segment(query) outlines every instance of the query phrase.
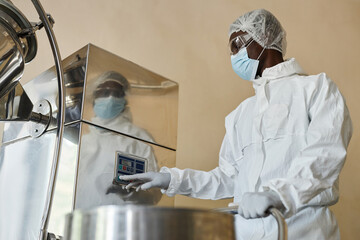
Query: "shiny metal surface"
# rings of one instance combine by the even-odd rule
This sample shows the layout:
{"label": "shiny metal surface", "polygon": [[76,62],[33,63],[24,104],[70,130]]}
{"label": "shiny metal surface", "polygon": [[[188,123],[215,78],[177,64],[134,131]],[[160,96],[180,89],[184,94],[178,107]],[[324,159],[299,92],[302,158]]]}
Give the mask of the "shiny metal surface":
{"label": "shiny metal surface", "polygon": [[31,101],[20,83],[17,83],[14,88],[13,88],[2,96],[0,99],[0,121],[30,121],[33,105]]}
{"label": "shiny metal surface", "polygon": [[107,205],[121,205],[130,203],[166,206],[173,206],[174,199],[162,195],[159,189],[136,192],[133,188],[129,192],[117,184],[113,184],[114,172],[114,167],[116,164],[116,152],[122,152],[142,158],[147,159],[148,163],[148,167],[147,171],[158,171],[161,166],[175,167],[176,152],[136,139],[141,138],[150,137],[146,131],[133,124],[126,116],[121,116],[113,123],[128,130],[132,137],[128,137],[87,123],[82,123],[82,129],[80,139],[79,159],[76,183],[76,189],[74,207],[76,209],[84,209]]}
{"label": "shiny metal surface", "polygon": [[278,240],[287,240],[287,225],[285,220],[281,212],[275,208],[270,208],[269,211],[274,217],[276,219],[278,227]]}
{"label": "shiny metal surface", "polygon": [[[25,138],[19,141],[1,145],[0,166],[0,239],[38,239],[40,232],[40,224],[45,202],[47,192],[48,180],[50,176],[51,160],[54,153],[54,149],[56,134],[54,130],[46,133],[39,138]],[[63,145],[64,157],[61,161],[65,167],[71,167],[69,162],[74,161],[73,166],[77,155],[77,145],[66,140]],[[69,203],[63,202],[64,211],[71,211],[72,202],[70,198]],[[65,131],[65,136],[73,130],[68,127],[69,131]],[[73,189],[70,188],[70,195],[66,196],[71,198]],[[59,186],[63,185],[59,182]]]}
{"label": "shiny metal surface", "polygon": [[126,129],[117,127],[116,125],[106,124],[97,117],[93,109],[94,97],[94,92],[99,85],[106,80],[100,77],[106,72],[113,71],[119,73],[126,78],[130,86],[126,93],[125,98],[127,102],[126,108],[131,111],[132,119],[133,124],[145,130],[150,134],[152,139],[142,139],[172,149],[176,149],[177,131],[178,97],[178,84],[133,63],[97,47],[93,45],[88,45],[88,58],[82,119],[93,124],[104,127],[123,134],[131,135]]}
{"label": "shiny metal surface", "polygon": [[201,240],[235,240],[234,225],[233,215],[203,210],[186,209],[166,208],[135,206],[130,205],[128,206],[110,206],[97,208],[88,210],[76,211],[66,216],[66,224],[64,240],[162,240],[170,239],[175,240],[188,240],[192,239]]}
{"label": "shiny metal surface", "polygon": [[[80,49],[80,50],[63,60],[65,87],[65,123],[69,124],[75,121],[79,121],[81,114],[82,98],[85,74],[86,74],[86,58],[87,49],[85,48]],[[58,83],[56,75],[55,67],[52,67],[24,85],[23,87],[29,97],[34,103],[45,99],[50,102],[52,109],[52,117],[56,121],[50,124],[49,130],[55,129],[58,110],[58,94],[57,85]],[[29,123],[14,122],[10,123],[5,123],[5,127],[6,131],[4,131],[3,140],[4,143],[14,141],[29,136]]]}
{"label": "shiny metal surface", "polygon": [[14,87],[20,79],[23,73],[24,67],[25,66],[21,44],[17,38],[16,34],[12,28],[2,19],[0,17],[0,57],[1,61],[0,68],[0,98],[4,95]]}
{"label": "shiny metal surface", "polygon": [[[126,108],[130,111],[133,124],[147,131],[152,139],[145,138],[141,139],[149,142],[172,149],[176,149],[178,108],[178,84],[115,55],[93,45],[89,44],[63,60],[65,84],[65,124],[80,120],[84,121],[127,135],[132,135],[126,129],[118,127],[110,123],[104,122],[97,118],[93,110],[94,96],[94,91],[105,79],[99,78],[105,73],[109,71],[114,71],[120,73],[127,79],[129,86],[125,96],[127,103]],[[53,116],[55,119],[58,109],[57,84],[55,68],[51,68],[23,86],[32,102],[36,102],[42,99],[46,99],[51,103],[53,111]],[[25,137],[29,136],[27,124],[21,123],[12,123],[11,131],[4,132],[3,142],[8,142]],[[54,129],[55,126],[50,126],[49,130]]]}
{"label": "shiny metal surface", "polygon": [[[79,138],[81,130],[81,123],[76,123],[65,126],[62,147],[61,155],[58,168],[56,184],[52,206],[49,222],[47,230],[52,233],[61,236],[63,235],[64,225],[65,219],[64,217],[66,213],[73,210],[74,195],[76,179],[76,171],[79,153]],[[44,209],[45,205],[43,205],[43,210]],[[50,168],[47,170],[50,171]],[[43,197],[45,198],[45,194]]]}
{"label": "shiny metal surface", "polygon": [[[140,67],[92,45],[88,45],[63,60],[65,87],[65,128],[58,173],[48,230],[56,235],[63,235],[65,213],[71,212],[75,208],[85,208],[80,199],[86,199],[79,194],[81,189],[86,189],[83,175],[79,172],[91,166],[91,161],[101,165],[102,161],[110,163],[114,158],[115,150],[122,150],[154,159],[157,168],[164,166],[175,167],[176,151],[177,111],[178,87],[176,83],[163,78]],[[46,188],[51,172],[51,157],[54,152],[59,105],[58,104],[57,80],[55,66],[24,85],[24,89],[27,93],[30,100],[35,103],[44,98],[50,102],[52,110],[52,120],[44,135],[36,139],[31,138],[28,129],[30,124],[18,122],[7,122],[4,127],[3,144],[1,148],[0,165],[0,239],[17,239],[34,240],[39,238],[42,215],[43,210],[46,206]],[[94,120],[93,101],[93,91],[98,85],[100,80],[98,77],[109,71],[120,71],[126,69],[121,74],[125,76],[129,84],[129,89],[126,94],[127,106],[124,112],[117,117],[115,121]],[[160,206],[173,206],[175,199],[150,192],[147,196],[130,193],[123,200],[121,191],[111,186],[111,182],[105,181],[105,185],[95,186],[89,191],[89,196],[106,188],[100,186],[108,186],[108,192],[101,195],[103,201],[98,203],[88,202],[94,206],[111,204],[114,198],[114,203],[119,205],[127,202],[153,204]],[[102,172],[100,168],[89,173],[89,179],[95,180],[99,174],[106,176],[107,172]],[[97,147],[107,151],[98,151],[96,155],[86,158],[86,153]],[[94,132],[90,128],[100,130],[96,141],[90,137]],[[100,177],[100,184],[106,178]],[[123,66],[117,66],[123,62],[127,63]],[[113,175],[113,166],[110,171]]]}
{"label": "shiny metal surface", "polygon": [[[56,137],[56,130],[47,132],[39,138],[32,138],[28,137],[12,143],[8,143],[1,146],[0,161],[0,239],[10,239],[37,240],[40,235],[41,221],[46,199],[48,182],[50,175]],[[65,126],[64,135],[56,188],[48,231],[58,234],[62,234],[64,227],[64,215],[73,210],[73,197],[75,181],[76,165],[78,154],[79,143],[80,123]]]}
{"label": "shiny metal surface", "polygon": [[23,73],[25,63],[30,61],[36,56],[37,47],[36,36],[33,34],[26,37],[19,37],[17,33],[27,28],[31,28],[32,27],[30,23],[26,18],[10,1],[0,0],[0,66],[0,98],[9,91],[16,85]]}
{"label": "shiny metal surface", "polygon": [[49,125],[51,120],[51,116],[52,112],[51,105],[48,101],[43,99],[36,103],[35,104],[34,109],[33,107],[34,112],[32,112],[30,125],[29,126],[29,131],[31,136],[34,137],[40,137],[47,129]]}
{"label": "shiny metal surface", "polygon": [[[77,177],[77,166],[81,167],[80,171],[91,166],[88,161],[95,161],[94,167],[99,165],[100,161],[104,159],[117,149],[129,149],[139,155],[143,149],[144,154],[148,151],[156,160],[157,166],[175,166],[176,152],[171,150],[141,141],[81,122],[66,125],[64,132],[64,137],[52,209],[49,224],[48,231],[60,236],[64,236],[64,216],[75,208],[83,208],[109,204],[113,203],[119,205],[129,203],[144,203],[170,207],[174,205],[174,199],[161,195],[157,192],[136,193],[132,192],[128,193],[118,189],[117,186],[112,186],[112,178],[102,186],[101,176],[107,173],[100,171],[89,171],[88,179],[81,173]],[[53,155],[56,134],[54,130],[46,133],[39,138],[34,139],[29,137],[1,145],[0,165],[0,239],[14,239],[35,240],[39,239],[42,212],[45,206],[46,191],[51,169],[51,159]],[[117,143],[132,143],[118,146],[104,143],[105,149],[93,158],[86,158],[86,153],[91,149],[96,150],[99,146],[94,143],[103,141],[108,139]],[[102,131],[100,138],[92,139],[89,127]],[[75,192],[83,191],[80,189],[87,189],[89,193],[76,198]],[[100,184],[95,184],[94,188],[89,188],[89,183],[94,183],[100,175]],[[92,200],[91,196],[103,190],[103,194]],[[96,201],[102,197],[101,205]],[[87,207],[81,204],[87,201]]]}
{"label": "shiny metal surface", "polygon": [[[11,3],[11,1],[4,0],[0,0],[0,18],[4,19],[13,28],[16,33],[19,33],[23,31],[29,29],[33,28],[32,24],[28,20],[24,14]],[[37,41],[36,36],[33,32],[25,36],[22,36],[19,34],[17,36],[21,42],[21,46],[23,50],[25,61],[27,63],[31,61],[36,55],[37,51]]]}

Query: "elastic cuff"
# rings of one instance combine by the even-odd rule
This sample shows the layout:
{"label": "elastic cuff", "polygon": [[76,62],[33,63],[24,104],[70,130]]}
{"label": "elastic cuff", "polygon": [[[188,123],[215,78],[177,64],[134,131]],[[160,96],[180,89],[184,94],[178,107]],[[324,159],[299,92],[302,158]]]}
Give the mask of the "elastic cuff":
{"label": "elastic cuff", "polygon": [[282,212],[283,216],[286,218],[290,217],[292,215],[291,212],[291,204],[282,193],[272,186],[264,186],[263,189],[265,191],[270,191],[276,194],[280,199],[284,208],[278,210]]}
{"label": "elastic cuff", "polygon": [[164,173],[170,173],[171,179],[169,185],[170,186],[166,189],[161,189],[162,194],[166,194],[167,196],[172,197],[176,195],[176,190],[177,190],[179,185],[178,180],[177,182],[174,176],[174,172],[170,170],[172,169],[166,167],[162,167],[159,172]]}

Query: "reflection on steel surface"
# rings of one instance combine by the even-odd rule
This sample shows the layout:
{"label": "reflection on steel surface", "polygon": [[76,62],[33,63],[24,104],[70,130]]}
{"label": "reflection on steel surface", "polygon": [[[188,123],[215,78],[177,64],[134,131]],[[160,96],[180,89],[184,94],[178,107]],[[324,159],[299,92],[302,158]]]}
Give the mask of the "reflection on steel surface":
{"label": "reflection on steel surface", "polygon": [[[8,24],[7,26],[11,27],[12,31],[10,32],[16,33],[16,38],[13,34],[15,40],[20,43],[21,50],[24,56],[25,63],[29,62],[35,57],[37,50],[37,42],[35,33],[33,32],[37,30],[35,28],[34,31],[27,31],[33,29],[32,25],[19,9],[16,8],[10,1],[6,0],[0,0],[0,18]],[[24,32],[27,32],[27,34],[19,34]]]}
{"label": "reflection on steel surface", "polygon": [[20,83],[18,83],[14,88],[3,95],[0,99],[0,121],[29,121],[32,113],[33,105]]}
{"label": "reflection on steel surface", "polygon": [[[105,79],[100,77],[107,72],[116,72],[124,76],[129,83],[129,87],[125,96],[127,104],[126,108],[130,110],[133,124],[145,130],[151,135],[152,139],[141,139],[172,149],[176,149],[177,132],[178,84],[165,78],[93,45],[89,44],[75,53],[63,60],[66,94],[65,98],[66,102],[65,111],[65,125],[75,121],[85,121],[108,129],[122,134],[131,135],[127,130],[101,121],[96,116],[93,108],[94,104],[94,93],[96,89]],[[42,99],[46,99],[51,103],[53,111],[52,117],[56,120],[57,110],[57,85],[55,69],[51,68],[26,84],[24,88],[32,101],[37,102]],[[12,123],[12,130],[4,133],[3,142],[8,142],[28,136],[27,124],[21,123]],[[49,130],[54,129],[56,126],[49,126]]]}
{"label": "reflection on steel surface", "polygon": [[[16,86],[22,75],[25,63],[30,61],[36,56],[37,46],[36,37],[33,33],[26,36],[19,36],[18,33],[29,28],[32,28],[32,26],[25,16],[10,2],[2,0],[0,3],[0,72],[0,98],[9,92]],[[0,119],[4,121],[8,119]]]}
{"label": "reflection on steel surface", "polygon": [[[174,82],[147,70],[131,62],[89,44],[89,49],[85,89],[82,118],[86,121],[109,129],[120,133],[132,135],[123,128],[119,128],[115,125],[105,124],[99,120],[94,111],[94,93],[96,89],[104,80],[101,76],[106,72],[116,72],[124,76],[130,85],[125,96],[127,103],[126,108],[130,110],[133,124],[145,130],[151,135],[152,139],[150,142],[166,147],[176,149],[177,127],[177,111],[178,85]],[[149,139],[142,139],[148,142]]]}
{"label": "reflection on steel surface", "polygon": [[232,215],[223,213],[214,212],[203,210],[150,207],[129,205],[127,206],[110,206],[97,208],[89,210],[78,210],[66,216],[66,227],[64,240],[124,240],[128,239],[135,240],[157,240],[161,239],[182,240],[235,240],[234,223],[234,219]]}
{"label": "reflection on steel surface", "polygon": [[0,159],[0,239],[37,239],[40,229],[40,222],[43,211],[49,175],[53,153],[53,148],[55,141],[55,136],[54,131],[45,133],[41,138],[27,138],[12,144],[2,145]]}
{"label": "reflection on steel surface", "polygon": [[[79,162],[77,179],[76,192],[75,208],[85,209],[98,206],[115,204],[119,205],[127,203],[156,205],[161,199],[161,193],[158,189],[136,192],[134,188],[129,191],[116,184],[113,184],[114,172],[114,168],[116,164],[116,153],[118,151],[139,157],[147,160],[148,164],[148,171],[158,171],[158,166],[156,157],[152,146],[142,141],[96,127],[87,124],[83,124],[82,131]],[[131,131],[132,136],[146,136],[147,132],[131,123],[125,116],[120,116],[114,121],[118,125],[127,128]]]}
{"label": "reflection on steel surface", "polygon": [[[146,193],[126,193],[112,184],[114,167],[110,165],[115,163],[115,152],[120,150],[149,159],[153,162],[151,171],[164,166],[175,167],[176,149],[178,85],[174,82],[149,71],[137,65],[90,44],[63,60],[66,98],[65,129],[53,204],[48,231],[63,236],[64,222],[64,215],[75,208],[83,209],[87,207],[112,204],[123,204],[127,202],[147,204],[155,204],[159,206],[173,206],[174,199],[161,195],[158,190]],[[29,123],[9,122],[5,124],[0,160],[0,239],[38,239],[42,212],[45,206],[46,190],[51,169],[51,159],[54,149],[55,133],[58,109],[57,81],[55,68],[51,68],[23,86],[30,100],[35,103],[45,99],[49,101],[52,111],[51,122],[44,135],[36,139],[29,138]],[[94,111],[95,97],[113,96],[124,97],[126,103],[121,113],[111,120],[101,119]],[[123,93],[113,91],[113,76],[103,78],[108,72],[115,72],[120,74],[129,82]],[[87,185],[94,182],[94,187]],[[100,85],[101,91],[96,91]],[[97,198],[88,198],[95,195]]]}
{"label": "reflection on steel surface", "polygon": [[[1,41],[0,50],[0,58],[1,62],[0,67],[0,97],[2,97],[5,93],[13,88],[20,79],[22,75],[24,68],[25,62],[24,64],[23,53],[22,55],[20,44],[12,36],[15,34],[9,34],[9,30],[6,29],[5,26],[0,25],[0,43]],[[4,24],[3,23],[0,17],[0,24]]]}

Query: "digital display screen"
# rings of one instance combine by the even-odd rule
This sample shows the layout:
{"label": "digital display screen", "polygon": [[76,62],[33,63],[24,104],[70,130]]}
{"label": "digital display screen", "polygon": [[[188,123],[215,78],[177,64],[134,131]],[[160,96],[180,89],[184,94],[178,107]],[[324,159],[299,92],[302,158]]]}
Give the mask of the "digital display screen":
{"label": "digital display screen", "polygon": [[127,160],[122,159],[122,165],[129,167],[133,166],[132,165],[132,162]]}
{"label": "digital display screen", "polygon": [[136,166],[137,169],[140,170],[144,171],[144,165],[142,164],[137,163]]}

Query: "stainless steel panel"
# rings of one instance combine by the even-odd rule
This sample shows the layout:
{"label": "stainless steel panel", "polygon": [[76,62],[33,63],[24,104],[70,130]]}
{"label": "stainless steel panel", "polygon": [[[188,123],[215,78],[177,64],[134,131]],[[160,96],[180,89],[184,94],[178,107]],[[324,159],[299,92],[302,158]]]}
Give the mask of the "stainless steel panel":
{"label": "stainless steel panel", "polygon": [[152,136],[152,139],[143,139],[169,148],[176,149],[177,131],[178,97],[178,84],[122,58],[97,47],[93,45],[89,45],[89,51],[85,91],[84,104],[83,120],[124,134],[131,135],[125,128],[119,128],[115,125],[108,125],[96,116],[93,109],[94,98],[94,94],[97,87],[107,79],[102,78],[104,73],[111,71],[119,73],[129,82],[129,88],[126,92],[125,97],[127,101],[126,109],[131,110],[132,120],[135,125],[144,129]]}
{"label": "stainless steel panel", "polygon": [[[82,120],[128,135],[132,135],[124,128],[119,128],[115,125],[111,125],[97,117],[94,112],[94,94],[99,85],[109,80],[103,77],[110,71],[122,74],[128,83],[128,87],[125,97],[127,103],[126,108],[131,114],[132,122],[136,125],[146,130],[152,138],[141,139],[172,149],[176,149],[177,133],[178,99],[178,84],[115,55],[93,45],[89,44],[75,53],[63,60],[65,84],[66,88],[65,124],[78,120]],[[53,117],[56,117],[57,111],[57,85],[55,68],[53,67],[24,85],[24,88],[33,103],[45,99],[49,101],[53,110]],[[11,129],[4,132],[3,142],[7,142],[29,136],[27,124],[21,123],[11,123]],[[49,130],[53,129],[49,126]]]}
{"label": "stainless steel panel", "polygon": [[[37,240],[39,236],[41,219],[44,207],[51,167],[51,161],[53,154],[56,134],[54,130],[46,133],[40,138],[25,138],[15,142],[2,145],[0,159],[0,239],[16,239]],[[63,233],[64,219],[65,214],[72,210],[75,173],[75,165],[78,154],[78,148],[79,124],[65,127],[62,153],[61,155],[59,172],[49,229],[49,230]]]}
{"label": "stainless steel panel", "polygon": [[[79,163],[78,170],[76,190],[75,209],[83,209],[105,205],[121,205],[129,203],[168,206],[173,206],[174,199],[163,196],[159,190],[155,189],[147,191],[143,191],[135,192],[135,190],[128,191],[121,188],[121,186],[113,184],[116,153],[118,151],[144,158],[148,160],[148,171],[157,171],[159,167],[164,166],[166,161],[166,166],[175,166],[175,151],[153,145],[143,141],[101,128],[84,123],[82,123]],[[143,138],[148,134],[145,130],[138,127],[122,115],[116,121],[116,125],[120,128],[125,128],[133,136],[138,136]]]}
{"label": "stainless steel panel", "polygon": [[76,211],[66,216],[66,226],[64,240],[163,240],[171,239],[174,240],[235,240],[234,225],[233,215],[202,210],[163,208],[146,207],[138,206],[125,206],[121,207],[113,206],[109,206],[90,210],[82,211]]}
{"label": "stainless steel panel", "polygon": [[79,154],[79,140],[81,124],[79,123],[75,123],[64,127],[64,135],[60,157],[57,176],[54,196],[53,203],[51,211],[49,224],[48,229],[49,232],[56,233],[56,235],[63,235],[64,226],[65,222],[65,215],[73,210],[76,175],[77,161]]}
{"label": "stainless steel panel", "polygon": [[29,138],[22,141],[2,146],[0,160],[0,239],[35,239],[39,235],[41,215],[44,207],[44,203],[49,175],[49,171],[51,163],[51,159],[53,154],[53,149],[48,147],[48,144],[52,146],[54,145],[55,134],[49,133],[40,138],[34,140]]}
{"label": "stainless steel panel", "polygon": [[[66,90],[65,91],[66,96],[65,99],[65,124],[80,120],[82,104],[84,80],[86,73],[87,47],[84,47],[68,57],[63,61],[64,69],[64,78]],[[55,120],[58,112],[58,108],[57,104],[58,100],[58,93],[56,72],[54,66],[23,86],[24,89],[33,103],[35,103],[43,99],[45,99],[50,102],[52,109],[52,115]],[[12,122],[10,123],[5,123],[4,129],[3,142],[4,143],[30,136],[29,129],[29,123],[25,122]],[[56,127],[56,119],[52,125],[47,129],[51,130]]]}
{"label": "stainless steel panel", "polygon": [[[161,195],[159,191],[136,193],[132,192],[128,193],[111,184],[109,176],[113,174],[115,151],[119,150],[150,159],[153,164],[149,170],[155,170],[163,166],[175,167],[176,153],[177,109],[178,88],[177,84],[148,71],[136,65],[92,45],[88,45],[71,55],[63,61],[65,68],[66,103],[65,130],[54,201],[48,231],[63,235],[63,215],[75,208],[83,208],[111,204],[122,204],[126,202],[149,204],[156,204],[160,206],[173,206],[175,200]],[[39,236],[40,226],[48,184],[52,158],[55,144],[55,124],[58,110],[57,103],[57,84],[55,68],[53,67],[26,84],[24,89],[33,103],[45,99],[51,103],[53,119],[46,133],[38,138],[29,138],[29,124],[16,122],[6,123],[4,127],[3,142],[1,147],[0,172],[0,239],[35,239]],[[128,90],[125,96],[128,104],[124,112],[115,118],[105,121],[95,116],[93,110],[94,90],[107,79],[99,78],[109,71],[121,73],[129,84]],[[78,167],[79,176],[75,175]],[[90,186],[91,181],[96,185]],[[95,182],[100,182],[99,187]]]}
{"label": "stainless steel panel", "polygon": [[20,83],[17,83],[12,90],[5,93],[0,99],[0,121],[27,121],[30,119],[32,110],[33,109],[33,105]]}

